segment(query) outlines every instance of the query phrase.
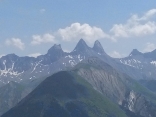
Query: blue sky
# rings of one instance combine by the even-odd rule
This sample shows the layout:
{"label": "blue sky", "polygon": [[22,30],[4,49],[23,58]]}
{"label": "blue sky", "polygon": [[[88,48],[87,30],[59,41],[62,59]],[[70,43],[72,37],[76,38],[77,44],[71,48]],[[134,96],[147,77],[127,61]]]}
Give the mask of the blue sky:
{"label": "blue sky", "polygon": [[66,51],[72,51],[80,38],[82,38],[87,42],[89,46],[93,46],[94,41],[98,39],[101,43],[108,54],[114,57],[122,57],[126,56],[135,48],[142,52],[148,52],[156,49],[156,1],[152,0],[148,1],[142,0],[108,0],[110,1],[102,0],[97,1],[93,0],[78,0],[80,1],[72,0],[37,0],[33,1],[27,0],[0,0],[0,55],[5,55],[10,53],[14,53],[20,56],[35,56],[41,54],[45,54],[49,48],[55,44],[61,44],[63,49]]}

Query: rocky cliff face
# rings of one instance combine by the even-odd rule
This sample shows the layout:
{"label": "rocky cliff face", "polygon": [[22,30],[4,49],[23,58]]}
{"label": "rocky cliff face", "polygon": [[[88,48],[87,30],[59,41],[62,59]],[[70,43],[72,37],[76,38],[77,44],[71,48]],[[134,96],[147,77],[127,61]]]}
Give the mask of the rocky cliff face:
{"label": "rocky cliff face", "polygon": [[133,113],[137,116],[148,117],[155,117],[156,115],[156,106],[154,102],[154,101],[156,98],[156,96],[153,94],[148,90],[139,84],[131,78],[128,76],[116,70],[106,63],[102,61],[97,58],[89,58],[88,60],[84,61],[84,63],[78,65],[76,69],[74,70],[81,76],[85,79],[98,91],[125,109]]}
{"label": "rocky cliff face", "polygon": [[145,117],[155,117],[156,115],[156,110],[155,112],[156,108],[156,105],[151,102],[141,94],[136,92],[132,90],[129,92],[129,96],[128,94],[125,101],[124,100],[122,106],[129,110],[130,111],[138,115]]}

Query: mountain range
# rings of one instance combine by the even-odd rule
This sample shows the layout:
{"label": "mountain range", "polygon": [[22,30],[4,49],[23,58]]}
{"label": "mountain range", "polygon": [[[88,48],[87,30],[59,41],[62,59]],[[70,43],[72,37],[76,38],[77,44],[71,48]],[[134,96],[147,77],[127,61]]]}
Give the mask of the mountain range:
{"label": "mountain range", "polygon": [[[47,54],[38,56],[37,58],[25,56],[26,57],[20,57],[14,54],[9,54],[0,58],[0,82],[1,86],[11,81],[20,82],[22,82],[26,80],[32,80],[52,74],[58,71],[66,69],[66,68],[75,66],[76,64],[89,57],[94,56],[100,58],[114,67],[122,71],[124,70],[124,72],[131,76],[135,79],[156,79],[155,77],[156,61],[156,55],[155,57],[156,52],[155,50],[151,52],[147,53],[142,53],[135,49],[131,52],[129,56],[124,58],[118,59],[112,58],[106,54],[102,46],[99,41],[95,41],[93,48],[88,47],[84,40],[82,38],[71,53],[67,53],[62,50],[60,43],[59,45],[54,44],[48,51]],[[136,72],[135,75],[134,74],[133,76],[134,72]],[[133,73],[130,72],[133,71]]]}
{"label": "mountain range", "polygon": [[[69,53],[63,51],[60,45],[55,44],[48,50],[47,54],[38,56],[37,58],[25,56],[26,57],[20,57],[14,54],[10,54],[2,57],[0,59],[0,108],[6,107],[0,110],[0,114],[6,113],[1,117],[12,117],[13,115],[17,117],[36,117],[40,116],[47,117],[58,117],[58,113],[62,113],[61,117],[74,117],[78,116],[93,117],[125,117],[156,117],[156,84],[155,80],[156,72],[155,74],[156,66],[156,50],[146,53],[142,53],[135,49],[130,53],[128,57],[122,58],[113,58],[107,55],[99,41],[97,40],[92,48],[88,46],[84,40],[80,39],[73,51]],[[5,112],[10,109],[11,111]],[[94,104],[94,100],[96,100]]]}

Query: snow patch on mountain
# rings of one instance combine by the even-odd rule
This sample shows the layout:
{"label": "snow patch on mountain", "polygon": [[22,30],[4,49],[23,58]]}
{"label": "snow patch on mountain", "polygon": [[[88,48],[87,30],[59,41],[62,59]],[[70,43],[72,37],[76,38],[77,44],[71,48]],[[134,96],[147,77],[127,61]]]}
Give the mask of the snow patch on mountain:
{"label": "snow patch on mountain", "polygon": [[151,63],[151,64],[156,66],[156,61],[153,61],[149,63]]}

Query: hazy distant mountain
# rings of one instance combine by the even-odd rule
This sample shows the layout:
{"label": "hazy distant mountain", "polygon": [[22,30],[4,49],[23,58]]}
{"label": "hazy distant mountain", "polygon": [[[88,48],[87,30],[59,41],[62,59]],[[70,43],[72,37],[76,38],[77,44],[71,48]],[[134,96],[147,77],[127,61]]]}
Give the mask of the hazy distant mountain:
{"label": "hazy distant mountain", "polygon": [[130,54],[129,56],[124,58],[118,59],[118,61],[127,66],[128,66],[132,67],[140,72],[140,75],[141,73],[143,77],[139,79],[151,80],[152,79],[156,79],[156,71],[155,73],[156,67],[156,50],[152,51],[153,52],[143,53],[140,52],[136,49],[134,49]]}
{"label": "hazy distant mountain", "polygon": [[4,56],[0,58],[0,85],[6,84],[11,81],[20,82],[24,82],[28,80],[33,80],[38,78],[47,76],[58,71],[74,66],[83,60],[89,58],[87,57],[95,56],[102,59],[109,64],[115,68],[129,75],[133,78],[136,79],[140,79],[155,78],[155,72],[154,72],[156,68],[155,55],[155,51],[148,53],[143,54],[135,49],[132,52],[128,57],[120,59],[114,59],[108,56],[105,52],[99,41],[95,41],[93,48],[89,47],[88,46],[83,39],[80,39],[80,40],[72,52],[68,53],[64,52],[61,47],[61,45],[57,45],[55,44],[48,50],[47,54],[36,57],[38,58],[28,57],[19,57],[15,54],[11,54]]}
{"label": "hazy distant mountain", "polygon": [[[44,77],[67,68],[73,67],[77,64],[83,60],[93,56],[100,58],[115,68],[131,76],[135,79],[142,79],[149,76],[151,78],[150,74],[148,76],[138,69],[137,69],[131,65],[130,65],[124,61],[129,61],[130,58],[116,59],[114,59],[108,56],[105,52],[99,41],[95,41],[93,48],[89,47],[83,39],[80,39],[80,40],[72,52],[68,53],[64,52],[61,47],[61,45],[57,45],[55,44],[48,50],[47,54],[38,56],[37,58],[29,57],[19,57],[15,54],[11,54],[4,56],[0,58],[0,86],[1,86],[10,82],[10,81],[21,82],[31,81],[40,78]],[[152,63],[149,63],[150,67],[153,66],[154,62],[150,62]]]}
{"label": "hazy distant mountain", "polygon": [[80,39],[80,40],[73,51],[71,53],[67,53],[62,50],[61,45],[57,45],[55,44],[48,50],[47,54],[36,57],[38,58],[28,57],[18,57],[18,56],[14,54],[10,54],[2,57],[1,59],[0,57],[0,84],[2,85],[6,84],[11,81],[20,82],[24,82],[29,80],[33,80],[38,78],[47,76],[58,71],[60,71],[67,68],[75,66],[76,64],[85,59],[91,56],[103,56],[101,55],[107,56],[102,47],[99,41],[96,41],[93,48],[88,47],[84,40],[82,39]]}

